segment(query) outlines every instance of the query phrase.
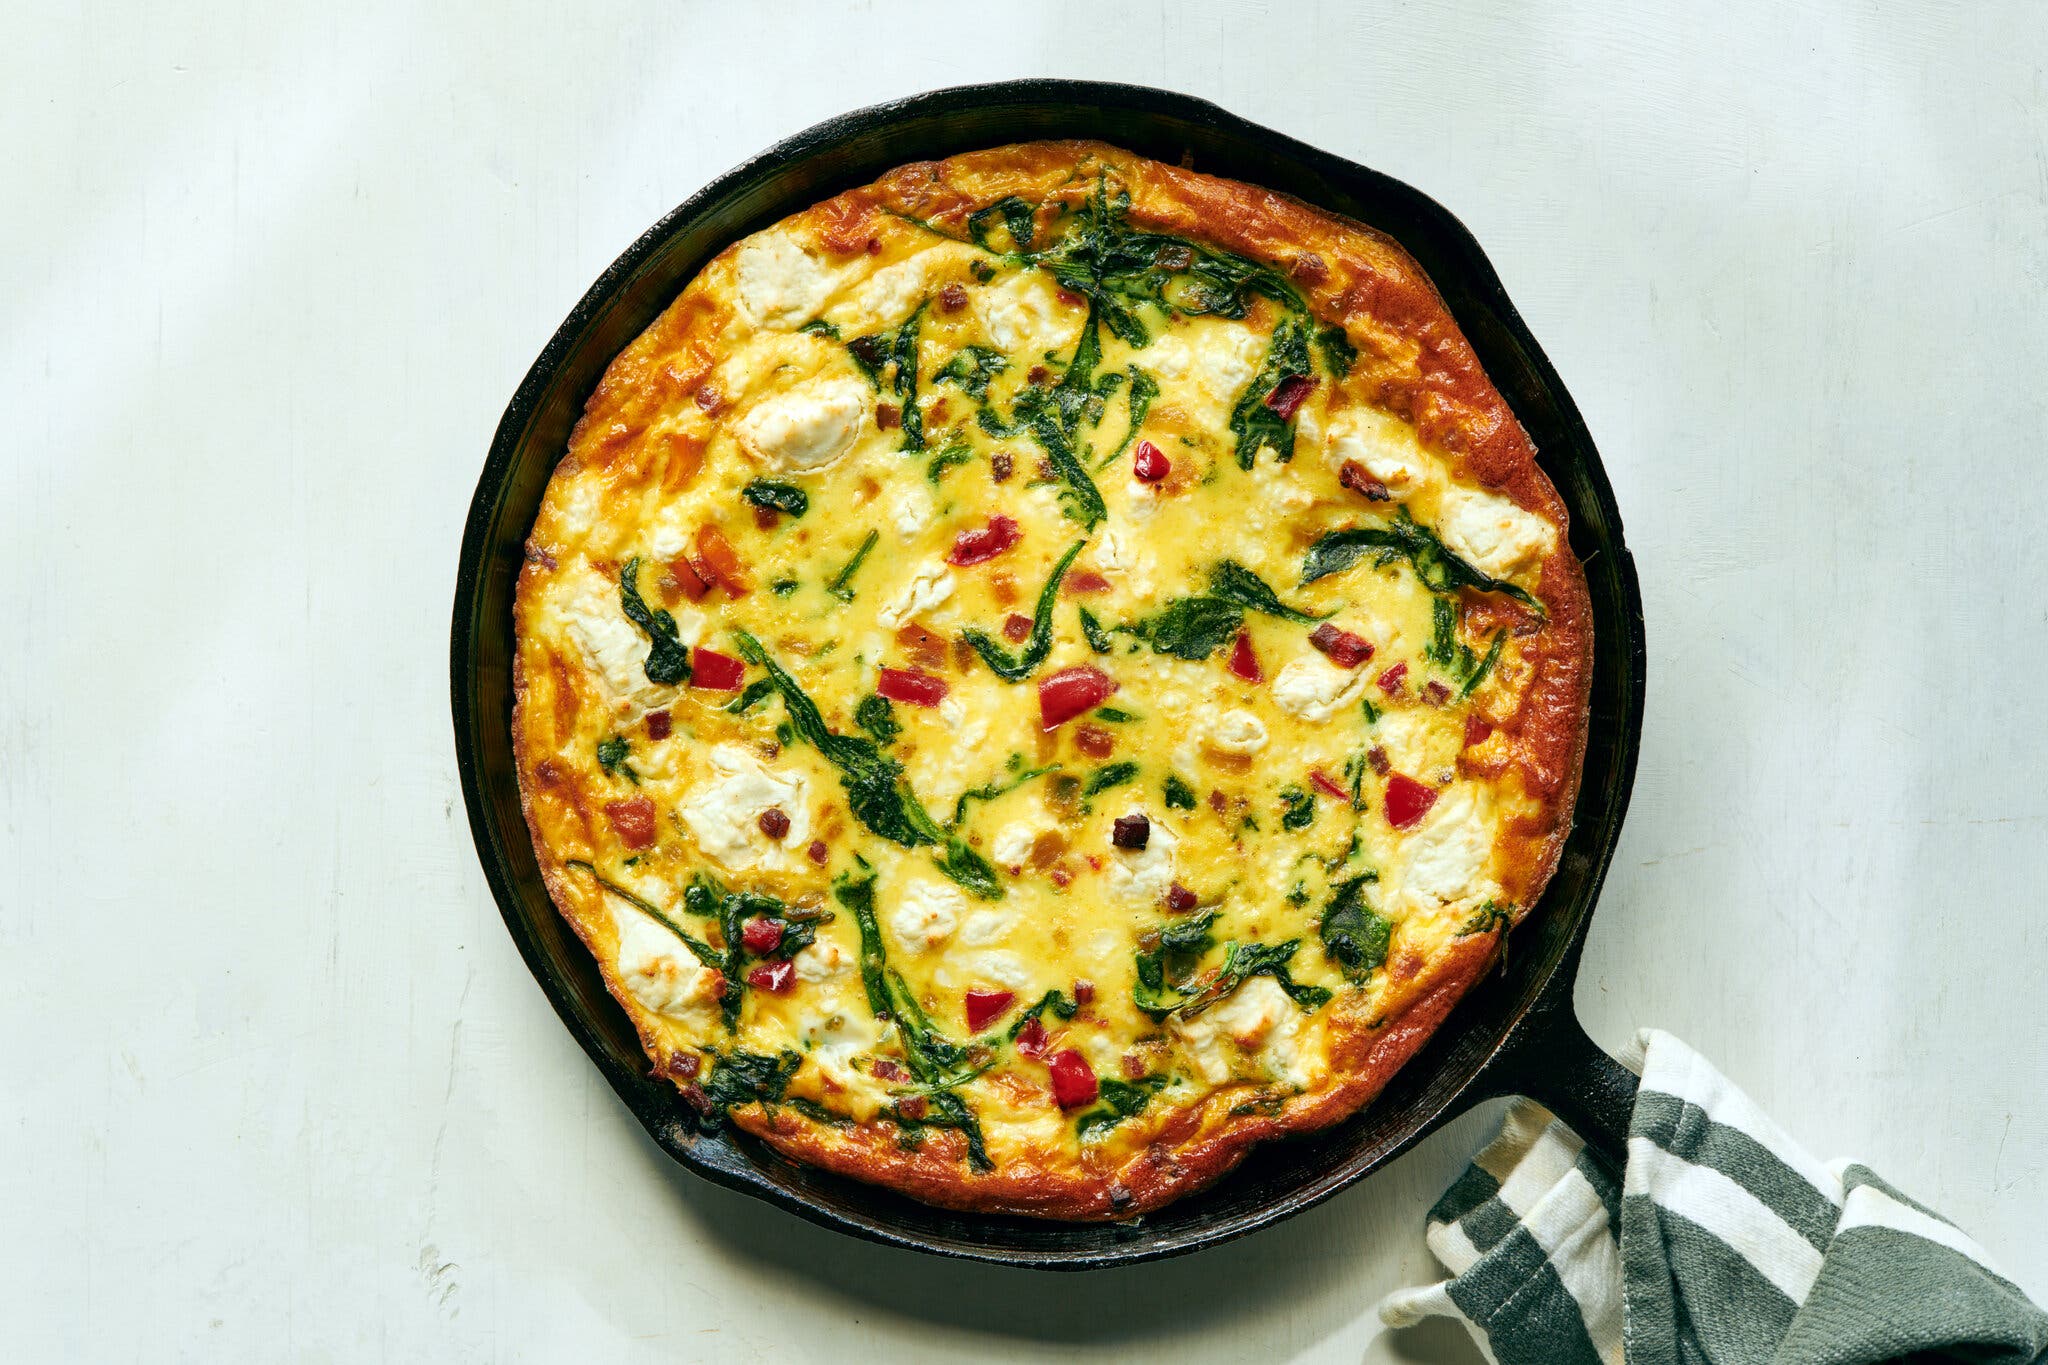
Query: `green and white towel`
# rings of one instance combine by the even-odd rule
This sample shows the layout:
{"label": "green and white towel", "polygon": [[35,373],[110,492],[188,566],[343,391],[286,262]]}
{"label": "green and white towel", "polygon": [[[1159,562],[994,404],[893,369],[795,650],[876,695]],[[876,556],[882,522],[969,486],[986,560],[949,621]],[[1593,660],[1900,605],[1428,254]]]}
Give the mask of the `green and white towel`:
{"label": "green and white towel", "polygon": [[2048,1319],[1971,1238],[1858,1164],[1817,1162],[1701,1056],[1667,1033],[1643,1031],[1624,1060],[1642,1077],[1621,1178],[1546,1110],[1525,1100],[1511,1108],[1505,1129],[1431,1211],[1426,1240],[1452,1278],[1390,1295],[1380,1309],[1384,1322],[1399,1327],[1436,1314],[1463,1319],[1490,1360],[1513,1365],[1848,1365],[1904,1359],[2019,1365],[2048,1361]]}

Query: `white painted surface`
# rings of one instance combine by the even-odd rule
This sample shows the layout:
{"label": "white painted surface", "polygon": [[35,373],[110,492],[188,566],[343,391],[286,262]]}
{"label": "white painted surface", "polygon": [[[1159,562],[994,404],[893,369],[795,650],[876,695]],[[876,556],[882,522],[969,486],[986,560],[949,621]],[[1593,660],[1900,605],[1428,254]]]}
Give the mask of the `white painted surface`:
{"label": "white painted surface", "polygon": [[2044,741],[2048,159],[2042,11],[2025,3],[1645,6],[1098,3],[1001,6],[993,35],[961,8],[847,3],[439,7],[183,1],[8,8],[0,50],[0,599],[11,634],[0,676],[0,1355],[19,1360],[1079,1359],[1473,1360],[1454,1328],[1381,1336],[1369,1309],[1382,1290],[1429,1276],[1422,1212],[1498,1118],[1489,1107],[1319,1212],[1212,1255],[1092,1279],[980,1270],[875,1251],[712,1189],[667,1164],[603,1088],[523,970],[488,900],[459,807],[445,704],[445,635],[459,525],[491,429],[519,377],[572,300],[643,227],[729,164],[824,115],[923,87],[1055,72],[1172,84],[1412,181],[1464,216],[1569,383],[1605,452],[1645,582],[1653,687],[1635,807],[1589,948],[1579,1007],[1606,1045],[1651,1022],[1692,1039],[1820,1154],[1857,1154],[1973,1232],[2038,1295],[2048,1294],[2048,1017]]}

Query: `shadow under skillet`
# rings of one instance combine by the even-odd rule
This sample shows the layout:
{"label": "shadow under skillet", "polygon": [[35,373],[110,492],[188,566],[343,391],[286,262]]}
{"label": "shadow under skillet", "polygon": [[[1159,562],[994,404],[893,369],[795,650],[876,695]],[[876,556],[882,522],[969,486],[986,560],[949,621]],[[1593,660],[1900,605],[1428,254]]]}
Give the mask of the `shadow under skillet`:
{"label": "shadow under skillet", "polygon": [[[1185,1339],[1230,1326],[1242,1334],[1249,1321],[1267,1314],[1287,1319],[1271,1336],[1319,1341],[1371,1312],[1386,1285],[1358,1286],[1354,1276],[1366,1223],[1379,1222],[1378,1237],[1396,1236],[1412,1249],[1418,1281],[1439,1270],[1421,1241],[1427,1207],[1499,1124],[1499,1104],[1485,1103],[1445,1126],[1387,1168],[1384,1178],[1352,1188],[1289,1221],[1193,1255],[1102,1269],[1083,1277],[1030,1266],[1006,1266],[863,1243],[692,1175],[635,1124],[632,1135],[649,1168],[672,1187],[678,1214],[699,1224],[704,1240],[754,1269],[788,1277],[814,1296],[841,1300],[850,1313],[879,1310],[942,1330],[990,1333],[1023,1343],[1128,1346]],[[1427,1326],[1394,1334],[1387,1360],[1478,1361],[1465,1333],[1454,1329],[1449,1350]],[[1424,1191],[1389,1200],[1409,1187],[1398,1173],[1406,1170]]]}

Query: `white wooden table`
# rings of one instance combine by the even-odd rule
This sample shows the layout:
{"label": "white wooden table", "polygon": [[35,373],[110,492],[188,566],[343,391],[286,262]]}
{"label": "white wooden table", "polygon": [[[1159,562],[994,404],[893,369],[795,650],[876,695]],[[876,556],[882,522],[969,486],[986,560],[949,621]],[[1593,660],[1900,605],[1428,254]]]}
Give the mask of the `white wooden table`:
{"label": "white wooden table", "polygon": [[1655,1023],[1693,1040],[1821,1155],[1856,1154],[1972,1230],[2036,1296],[2048,1295],[2048,1032],[2043,670],[2048,668],[2048,327],[2048,16],[2025,2],[1585,7],[1549,0],[1379,6],[1045,0],[993,9],[902,3],[413,6],[228,0],[33,7],[15,0],[0,19],[0,609],[0,1037],[0,1355],[19,1360],[1475,1360],[1455,1330],[1382,1334],[1371,1307],[1385,1289],[1431,1277],[1422,1213],[1499,1117],[1489,1105],[1314,1214],[1210,1255],[1086,1279],[986,1270],[874,1250],[714,1189],[668,1164],[603,1087],[522,968],[483,885],[456,790],[443,664],[456,541],[487,439],[516,381],[572,301],[629,239],[720,170],[819,117],[924,87],[1048,72],[1174,85],[1411,181],[1446,202],[1481,238],[1603,446],[1644,579],[1651,699],[1633,811],[1588,949],[1578,1005],[1603,1044]]}

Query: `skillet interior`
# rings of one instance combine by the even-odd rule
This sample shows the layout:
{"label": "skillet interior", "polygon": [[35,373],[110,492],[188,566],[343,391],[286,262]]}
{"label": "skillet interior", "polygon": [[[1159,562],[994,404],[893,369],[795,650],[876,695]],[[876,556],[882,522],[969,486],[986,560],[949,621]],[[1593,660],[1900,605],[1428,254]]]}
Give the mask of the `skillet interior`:
{"label": "skillet interior", "polygon": [[[1524,1044],[1537,1020],[1569,1019],[1572,973],[1627,802],[1641,722],[1645,676],[1640,598],[1611,491],[1584,423],[1470,234],[1443,208],[1414,189],[1184,96],[1138,87],[1071,81],[1020,81],[934,92],[820,123],[722,177],[651,228],[591,288],[537,359],[501,421],[470,511],[459,564],[451,648],[451,687],[460,776],[481,861],[515,941],[558,1013],[652,1137],[688,1168],[825,1225],[888,1244],[1002,1263],[1078,1269],[1154,1259],[1225,1241],[1310,1207],[1395,1156],[1477,1099],[1542,1081],[1543,1051]],[[1578,809],[1560,864],[1537,910],[1517,933],[1506,966],[1468,994],[1438,1033],[1363,1113],[1325,1133],[1263,1146],[1219,1184],[1132,1225],[1074,1225],[950,1213],[786,1161],[734,1133],[697,1135],[672,1087],[651,1077],[636,1036],[543,888],[520,809],[510,743],[511,608],[522,543],[574,419],[610,358],[650,323],[707,259],[735,238],[899,164],[1005,142],[1094,136],[1156,158],[1284,191],[1392,234],[1429,272],[1493,380],[1537,443],[1540,463],[1571,511],[1571,545],[1586,567],[1596,630],[1592,717]]]}

